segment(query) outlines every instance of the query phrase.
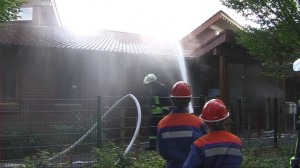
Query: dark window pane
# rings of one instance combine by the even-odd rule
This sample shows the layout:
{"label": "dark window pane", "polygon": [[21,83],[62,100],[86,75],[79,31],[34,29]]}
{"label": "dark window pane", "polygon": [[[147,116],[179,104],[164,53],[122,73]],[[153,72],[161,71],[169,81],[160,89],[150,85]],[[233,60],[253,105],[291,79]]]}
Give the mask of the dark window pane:
{"label": "dark window pane", "polygon": [[0,92],[2,99],[15,99],[16,97],[16,68],[14,63],[10,62],[6,62],[4,63],[0,63],[0,86],[1,84]]}

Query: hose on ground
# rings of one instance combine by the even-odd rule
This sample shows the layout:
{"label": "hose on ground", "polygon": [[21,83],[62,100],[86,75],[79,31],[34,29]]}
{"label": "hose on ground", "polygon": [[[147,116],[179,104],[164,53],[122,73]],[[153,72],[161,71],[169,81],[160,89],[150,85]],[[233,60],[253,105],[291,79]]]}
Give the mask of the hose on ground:
{"label": "hose on ground", "polygon": [[[140,129],[141,121],[141,108],[139,103],[137,99],[134,95],[130,94],[128,94],[120,99],[115,103],[103,114],[102,119],[108,114],[119,104],[124,100],[129,97],[130,98],[133,100],[137,108],[137,115],[138,115],[136,127],[134,134],[131,140],[124,153],[125,156],[128,152],[129,152],[133,145],[138,135]],[[48,159],[48,161],[51,161],[59,157],[64,155],[69,152],[73,149],[81,142],[96,128],[97,124],[97,121],[86,133],[73,144],[69,147],[56,155]]]}

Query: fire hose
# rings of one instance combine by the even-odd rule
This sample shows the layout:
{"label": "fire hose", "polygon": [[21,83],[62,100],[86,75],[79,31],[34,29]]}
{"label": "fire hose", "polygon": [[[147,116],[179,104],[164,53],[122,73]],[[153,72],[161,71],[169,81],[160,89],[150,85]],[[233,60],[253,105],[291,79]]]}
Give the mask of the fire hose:
{"label": "fire hose", "polygon": [[[101,118],[102,119],[108,114],[119,104],[125,99],[129,97],[130,98],[134,101],[137,108],[137,115],[138,115],[136,127],[134,134],[129,144],[125,150],[124,155],[124,156],[129,152],[133,145],[138,135],[140,129],[141,121],[141,108],[139,103],[136,97],[131,94],[128,94],[120,99],[114,104],[105,112]],[[69,147],[56,155],[48,159],[48,161],[51,161],[57,158],[58,157],[62,156],[69,152],[73,149],[80,143],[96,128],[97,124],[97,121],[86,133],[73,144]]]}

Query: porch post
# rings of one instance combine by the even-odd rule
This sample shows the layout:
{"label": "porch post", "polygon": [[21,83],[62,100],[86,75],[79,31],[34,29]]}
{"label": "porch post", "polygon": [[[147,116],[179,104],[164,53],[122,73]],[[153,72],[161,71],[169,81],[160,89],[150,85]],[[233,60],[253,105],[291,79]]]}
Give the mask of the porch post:
{"label": "porch post", "polygon": [[223,100],[226,101],[227,97],[227,92],[226,71],[226,60],[224,56],[223,55],[219,55],[219,73],[220,95]]}

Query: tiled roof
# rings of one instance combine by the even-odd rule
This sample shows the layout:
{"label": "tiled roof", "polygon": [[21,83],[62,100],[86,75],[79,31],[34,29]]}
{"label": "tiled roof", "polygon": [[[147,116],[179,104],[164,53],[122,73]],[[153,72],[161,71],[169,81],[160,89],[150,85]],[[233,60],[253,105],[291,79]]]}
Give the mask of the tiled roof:
{"label": "tiled roof", "polygon": [[159,55],[174,55],[179,52],[175,47],[175,42],[172,42],[148,37],[144,37],[140,35],[136,34],[122,32],[102,30],[96,35],[76,35],[65,29],[60,28],[42,27],[25,26],[15,25],[10,25],[0,30],[0,44],[20,45],[29,46],[53,47],[58,48],[67,48],[74,49],[91,50],[112,52],[116,52],[136,54]]}

